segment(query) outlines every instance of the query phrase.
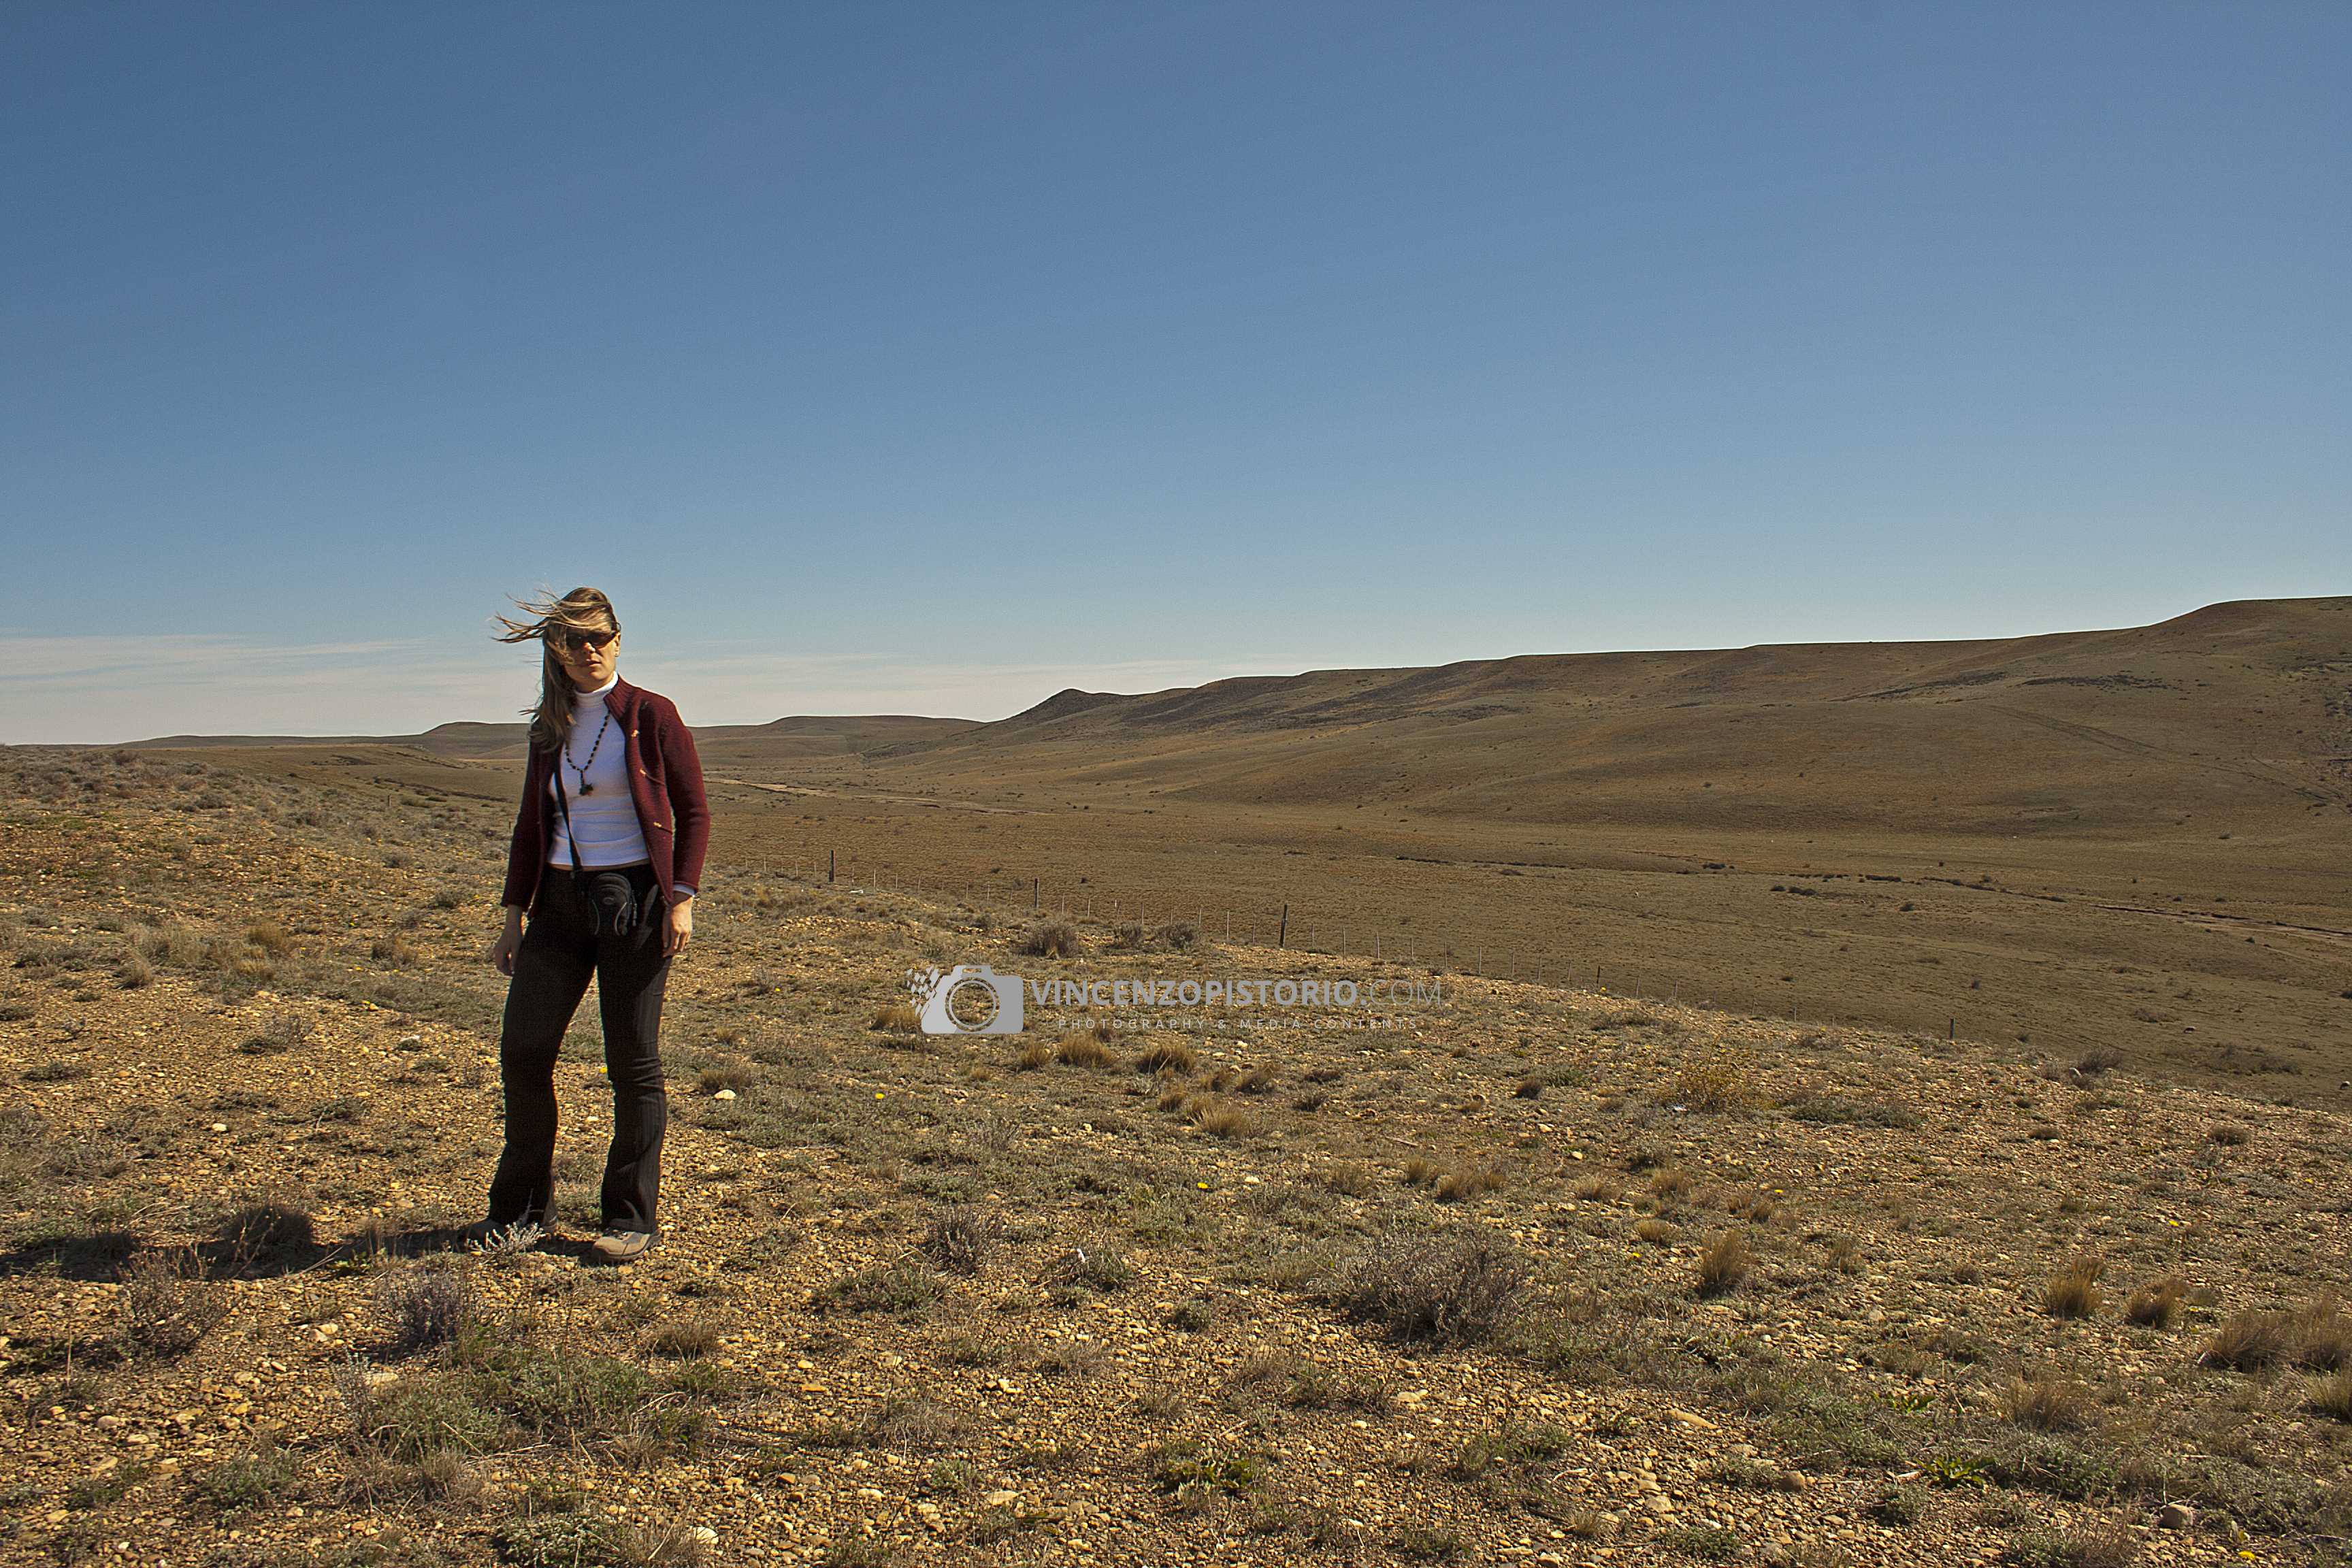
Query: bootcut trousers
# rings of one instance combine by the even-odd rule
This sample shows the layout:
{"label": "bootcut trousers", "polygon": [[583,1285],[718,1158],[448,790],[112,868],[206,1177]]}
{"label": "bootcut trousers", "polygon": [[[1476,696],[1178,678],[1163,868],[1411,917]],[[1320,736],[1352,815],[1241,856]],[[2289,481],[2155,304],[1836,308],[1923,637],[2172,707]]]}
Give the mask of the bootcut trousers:
{"label": "bootcut trousers", "polygon": [[505,1143],[490,1188],[487,1216],[495,1223],[550,1219],[554,1207],[553,1160],[558,1119],[553,1074],[562,1040],[593,974],[598,986],[607,1074],[614,1097],[614,1127],[602,1187],[602,1217],[605,1229],[655,1232],[659,1160],[667,1125],[667,1100],[658,1052],[658,1026],[670,961],[662,952],[667,914],[648,865],[626,868],[643,915],[634,931],[620,937],[595,935],[591,907],[574,888],[569,868],[548,867],[516,958],[503,1019],[500,1047]]}

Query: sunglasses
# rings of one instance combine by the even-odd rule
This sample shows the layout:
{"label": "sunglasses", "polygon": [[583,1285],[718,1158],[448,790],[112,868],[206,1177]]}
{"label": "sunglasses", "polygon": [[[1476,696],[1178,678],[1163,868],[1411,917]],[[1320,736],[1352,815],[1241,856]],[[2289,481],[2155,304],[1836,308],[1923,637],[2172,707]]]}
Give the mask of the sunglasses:
{"label": "sunglasses", "polygon": [[577,651],[584,647],[604,648],[621,635],[617,629],[606,631],[582,631],[565,629],[554,631],[551,637],[559,647]]}

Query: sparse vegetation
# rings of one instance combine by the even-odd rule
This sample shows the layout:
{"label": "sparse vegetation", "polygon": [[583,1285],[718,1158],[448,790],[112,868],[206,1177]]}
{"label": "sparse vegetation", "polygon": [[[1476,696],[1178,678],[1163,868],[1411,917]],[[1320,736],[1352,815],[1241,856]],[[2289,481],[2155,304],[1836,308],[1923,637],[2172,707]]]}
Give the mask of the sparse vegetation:
{"label": "sparse vegetation", "polygon": [[[2056,1046],[1783,1022],[1519,984],[1442,961],[1452,1007],[1392,1029],[1134,1033],[1038,1005],[1023,1037],[918,1041],[877,1016],[908,966],[1013,960],[1035,921],[732,866],[707,889],[696,964],[673,988],[663,1246],[626,1271],[581,1267],[607,1124],[593,1009],[563,1046],[557,1221],[534,1247],[461,1244],[496,1149],[498,986],[478,954],[492,876],[465,870],[504,811],[410,789],[323,839],[336,805],[306,783],[268,828],[302,853],[331,847],[352,884],[302,899],[236,874],[272,846],[235,774],[210,773],[191,865],[96,892],[44,878],[42,914],[0,902],[0,1016],[20,1094],[0,1110],[0,1178],[19,1196],[5,1250],[11,1424],[40,1456],[8,1501],[37,1552],[125,1539],[182,1541],[191,1560],[294,1550],[341,1561],[424,1561],[444,1537],[519,1562],[876,1561],[1055,1550],[1066,1537],[1142,1557],[1488,1562],[1600,1541],[1663,1561],[1775,1556],[1759,1520],[1927,1558],[1978,1556],[1991,1528],[2050,1562],[2095,1562],[2102,1537],[2037,1528],[2191,1505],[2203,1521],[2177,1541],[2284,1554],[2299,1531],[2349,1532],[2334,1479],[2352,1397],[2327,1193],[2347,1142],[2333,1111],[2164,1083],[2138,1055],[2085,1071],[2095,1039]],[[1958,889],[1922,879],[1905,939],[1933,952],[1945,899],[1990,904],[1955,867]],[[1880,894],[1826,870],[1801,910],[1826,933]],[[2217,1005],[2175,976],[2136,975],[2143,1004],[2200,1026]],[[84,842],[19,794],[10,824],[58,864]],[[1137,927],[1121,970],[1185,950],[1158,920]],[[788,1541],[751,1512],[694,1507],[720,1488],[802,1526]],[[2134,1024],[2237,1066],[2251,1046]],[[1339,973],[1323,931],[1282,962]],[[1063,1506],[1097,1489],[1126,1541]],[[2068,1176],[2047,1194],[2015,1172],[2055,1157]],[[940,812],[989,838],[1015,826],[993,814]],[[2264,1072],[2258,1087],[2308,1094],[2322,1076]],[[1109,932],[1092,914],[1069,919],[1083,956]],[[192,1089],[158,1093],[156,1074],[193,1060]],[[368,958],[388,926],[412,961]]]}
{"label": "sparse vegetation", "polygon": [[2057,1318],[2078,1319],[2094,1316],[2103,1304],[2104,1295],[2099,1283],[2105,1269],[2104,1260],[2084,1257],[2074,1258],[2044,1283],[2041,1298],[2044,1311]]}
{"label": "sparse vegetation", "polygon": [[1350,1260],[1337,1284],[1337,1300],[1352,1317],[1381,1325],[1400,1339],[1461,1344],[1486,1341],[1510,1321],[1518,1310],[1530,1276],[1524,1262],[1498,1238],[1478,1233],[1397,1228],[1375,1237]]}

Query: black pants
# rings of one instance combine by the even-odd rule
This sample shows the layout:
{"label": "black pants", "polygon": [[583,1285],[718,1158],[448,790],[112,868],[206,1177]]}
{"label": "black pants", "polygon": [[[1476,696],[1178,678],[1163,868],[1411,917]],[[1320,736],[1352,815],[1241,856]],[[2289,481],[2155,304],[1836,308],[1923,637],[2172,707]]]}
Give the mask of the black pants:
{"label": "black pants", "polygon": [[574,889],[570,868],[548,867],[516,958],[503,1019],[500,1058],[505,1106],[505,1145],[490,1190],[487,1217],[500,1224],[552,1215],[557,1106],[552,1076],[562,1043],[593,973],[598,984],[607,1072],[614,1098],[613,1134],[602,1187],[603,1223],[607,1229],[655,1231],[660,1152],[667,1125],[667,1100],[656,1038],[669,963],[662,952],[667,915],[648,865],[625,868],[639,898],[640,924],[625,937],[597,937],[587,904]]}

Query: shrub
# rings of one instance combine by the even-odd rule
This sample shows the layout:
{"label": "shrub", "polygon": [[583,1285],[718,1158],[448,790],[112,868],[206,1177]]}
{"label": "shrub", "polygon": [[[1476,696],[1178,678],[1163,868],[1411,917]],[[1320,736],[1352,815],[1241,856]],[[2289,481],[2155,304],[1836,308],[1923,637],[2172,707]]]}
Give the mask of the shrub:
{"label": "shrub", "polygon": [[2239,1123],[2224,1121],[2213,1124],[2208,1131],[2209,1140],[2219,1146],[2233,1148],[2245,1146],[2250,1141],[2252,1135],[2249,1129]]}
{"label": "shrub", "polygon": [[921,1248],[936,1267],[948,1272],[968,1275],[979,1274],[1002,1242],[1004,1233],[1004,1224],[995,1214],[971,1205],[954,1204],[944,1206],[934,1217]]}
{"label": "shrub", "polygon": [[190,1253],[142,1253],[125,1262],[119,1270],[120,1296],[125,1318],[125,1333],[136,1350],[158,1356],[178,1356],[194,1349],[226,1316],[227,1305],[215,1286],[204,1279],[201,1265]]}
{"label": "shrub", "polygon": [[2114,1528],[2102,1530],[2080,1530],[2059,1533],[2033,1530],[2013,1540],[2003,1555],[2003,1562],[2016,1568],[2124,1568],[2137,1558],[2140,1546],[2128,1531]]}
{"label": "shrub", "polygon": [[376,1304],[394,1352],[406,1354],[455,1340],[474,1310],[469,1279],[455,1268],[436,1262],[418,1265],[387,1277],[378,1288]]}
{"label": "shrub", "polygon": [[402,934],[394,932],[373,939],[369,952],[374,960],[399,967],[412,966],[420,961],[422,952]]}
{"label": "shrub", "polygon": [[620,1438],[663,1447],[688,1447],[700,1435],[702,1412],[678,1404],[646,1369],[612,1357],[578,1354],[571,1351],[538,1350],[522,1354],[512,1365],[491,1368],[475,1380],[482,1396],[530,1436],[560,1442],[580,1442]]}
{"label": "shrub", "polygon": [[1693,1110],[1712,1112],[1746,1110],[1757,1102],[1757,1093],[1752,1086],[1753,1064],[1732,1056],[1702,1062],[1686,1063],[1680,1070],[1671,1098]]}
{"label": "shrub", "polygon": [[1033,928],[1019,944],[1018,951],[1024,954],[1065,960],[1085,957],[1085,946],[1077,930],[1067,922],[1048,922]]}
{"label": "shrub", "polygon": [[917,1450],[940,1447],[966,1434],[968,1422],[955,1411],[920,1395],[887,1399],[868,1415],[862,1427],[866,1440],[877,1447]]}
{"label": "shrub", "polygon": [[919,1314],[941,1294],[939,1282],[929,1270],[911,1258],[900,1258],[887,1266],[843,1276],[820,1288],[811,1296],[810,1309],[818,1313],[839,1312],[851,1313],[887,1312],[905,1316]]}
{"label": "shrub", "polygon": [[1548,1422],[1527,1423],[1508,1417],[1467,1439],[1448,1470],[1455,1480],[1473,1481],[1495,1468],[1522,1468],[1570,1453],[1575,1446],[1571,1434]]}
{"label": "shrub", "polygon": [[1255,1489],[1264,1481],[1263,1465],[1250,1455],[1198,1440],[1185,1439],[1151,1447],[1143,1456],[1144,1468],[1158,1490],[1180,1497],[1199,1491],[1235,1494]]}
{"label": "shrub", "polygon": [[697,1089],[700,1093],[712,1094],[723,1089],[733,1090],[739,1093],[752,1087],[757,1080],[756,1071],[745,1063],[735,1062],[701,1068],[697,1079]]}
{"label": "shrub", "polygon": [[464,1380],[435,1376],[404,1377],[381,1389],[371,1389],[354,1374],[340,1378],[355,1441],[363,1447],[395,1460],[415,1463],[444,1450],[466,1455],[486,1451],[496,1444],[501,1432],[499,1415],[477,1401]]}
{"label": "shrub", "polygon": [[2052,1316],[2066,1319],[2081,1319],[2095,1315],[2104,1300],[2098,1282],[2105,1268],[2102,1260],[2086,1257],[2077,1258],[2045,1283],[2042,1293],[2042,1309]]}
{"label": "shrub", "polygon": [[1375,1238],[1349,1263],[1335,1289],[1338,1305],[1357,1320],[1379,1324],[1402,1340],[1465,1344],[1488,1341],[1517,1314],[1529,1279],[1528,1267],[1504,1240],[1482,1231],[1457,1232],[1394,1228]]}
{"label": "shrub", "polygon": [[1080,1286],[1097,1291],[1118,1290],[1134,1279],[1134,1268],[1121,1254],[1110,1246],[1098,1246],[1073,1247],[1060,1255],[1047,1267],[1042,1282],[1058,1286]]}
{"label": "shrub", "polygon": [[299,1494],[301,1473],[294,1457],[269,1442],[216,1465],[195,1479],[194,1489],[211,1506],[225,1511],[286,1502]]}
{"label": "shrub", "polygon": [[1178,921],[1162,924],[1153,931],[1151,940],[1160,945],[1178,952],[1189,951],[1200,942],[1202,934],[1198,925],[1191,921]]}
{"label": "shrub", "polygon": [[491,1534],[499,1560],[519,1568],[694,1568],[705,1560],[706,1549],[691,1532],[677,1530],[651,1530],[621,1523],[594,1514],[567,1510],[517,1514],[501,1522]]}
{"label": "shrub", "polygon": [[1742,1231],[1727,1228],[1715,1235],[1703,1249],[1697,1263],[1695,1289],[1699,1296],[1711,1298],[1730,1292],[1744,1281],[1754,1264],[1754,1257]]}
{"label": "shrub", "polygon": [[648,1333],[646,1339],[646,1348],[656,1354],[677,1359],[693,1359],[707,1355],[721,1343],[722,1336],[719,1326],[709,1319],[698,1316],[688,1316],[660,1325]]}

